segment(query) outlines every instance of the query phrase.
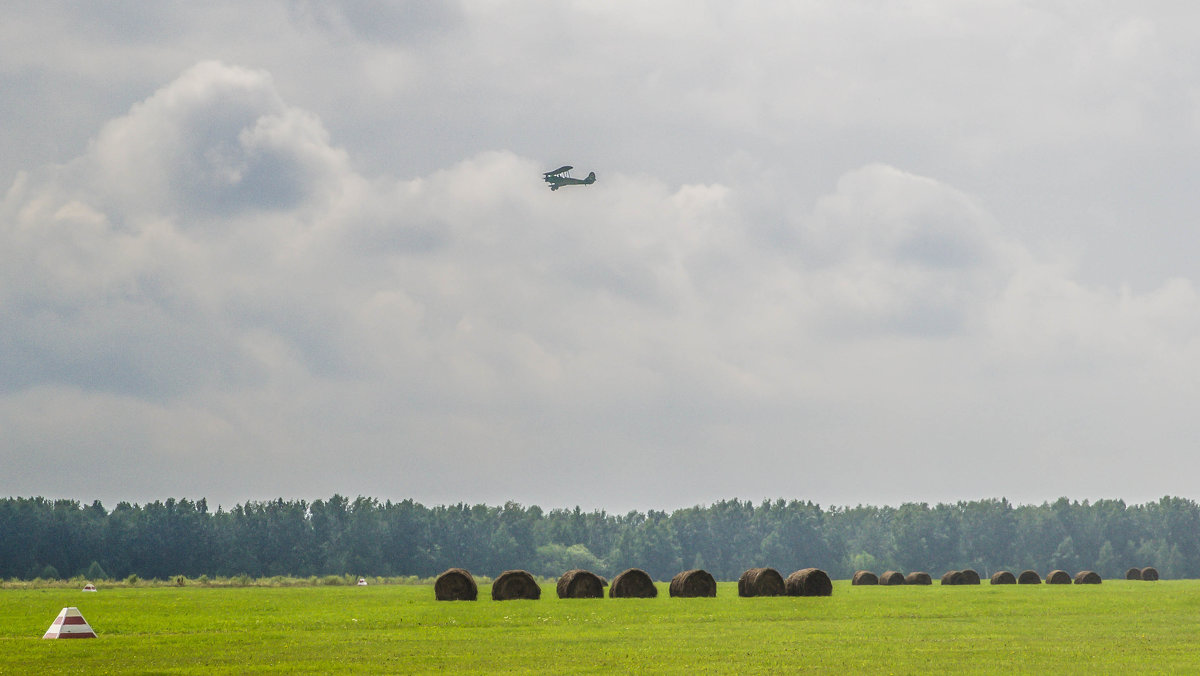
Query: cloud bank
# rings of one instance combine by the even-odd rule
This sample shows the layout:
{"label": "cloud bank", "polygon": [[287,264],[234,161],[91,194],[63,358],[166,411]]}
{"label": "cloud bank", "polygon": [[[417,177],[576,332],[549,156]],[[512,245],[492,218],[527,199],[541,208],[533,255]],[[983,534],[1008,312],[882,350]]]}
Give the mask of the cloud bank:
{"label": "cloud bank", "polygon": [[[204,59],[101,126],[69,161],[18,174],[0,208],[0,456],[9,471],[0,491],[114,500],[207,495],[213,502],[344,493],[439,502],[462,500],[626,508],[670,507],[728,497],[788,496],[845,504],[1008,496],[1016,501],[1103,494],[1138,499],[1191,490],[1183,481],[1197,427],[1189,410],[1199,359],[1200,302],[1192,279],[1175,275],[1141,290],[1091,281],[1073,263],[1031,246],[970,190],[893,163],[869,160],[829,176],[821,190],[788,190],[777,166],[728,158],[728,180],[696,183],[598,165],[596,185],[551,193],[537,179],[546,162],[500,142],[404,179],[363,166],[330,132],[320,115],[292,102],[269,71]],[[643,86],[679,88],[678,101],[696,97],[714,119],[688,122],[772,138],[787,135],[785,120],[830,105],[829,101],[744,97],[725,86],[754,75],[733,62],[698,87],[668,58]],[[324,34],[357,35],[366,49],[383,50],[389,41],[354,16],[297,2],[292,19]],[[433,31],[461,31],[465,9],[425,15],[402,40],[407,54]],[[694,16],[675,39],[700,40],[718,25]],[[1111,54],[1147,48],[1132,24]],[[648,41],[670,23],[647,20]]]}

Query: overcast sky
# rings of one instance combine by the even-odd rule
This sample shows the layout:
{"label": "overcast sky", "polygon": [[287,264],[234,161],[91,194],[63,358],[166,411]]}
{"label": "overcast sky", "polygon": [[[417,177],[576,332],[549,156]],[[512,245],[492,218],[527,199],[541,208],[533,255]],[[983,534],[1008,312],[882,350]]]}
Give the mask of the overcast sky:
{"label": "overcast sky", "polygon": [[[1200,48],[1196,2],[1095,3],[1003,0],[702,3],[606,1],[292,2],[17,3],[0,23],[0,495],[136,501],[206,496],[211,504],[342,495],[610,509],[675,508],[727,498],[798,498],[833,506],[1006,497],[1017,503],[1108,497],[1141,503],[1168,494],[1196,498],[1200,461],[1200,228]],[[597,183],[550,192],[539,174],[566,163]]]}

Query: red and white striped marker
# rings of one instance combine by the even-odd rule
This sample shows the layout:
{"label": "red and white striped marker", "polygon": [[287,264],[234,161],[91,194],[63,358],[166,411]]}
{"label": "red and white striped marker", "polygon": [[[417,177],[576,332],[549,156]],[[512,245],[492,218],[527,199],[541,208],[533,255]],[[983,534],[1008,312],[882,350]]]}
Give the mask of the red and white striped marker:
{"label": "red and white striped marker", "polygon": [[76,638],[97,638],[95,633],[76,607],[65,607],[59,614],[43,637],[43,639]]}

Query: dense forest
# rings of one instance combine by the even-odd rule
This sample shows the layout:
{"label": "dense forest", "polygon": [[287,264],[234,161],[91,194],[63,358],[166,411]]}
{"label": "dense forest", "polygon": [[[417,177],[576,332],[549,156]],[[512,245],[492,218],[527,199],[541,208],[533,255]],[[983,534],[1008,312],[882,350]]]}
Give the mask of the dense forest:
{"label": "dense forest", "polygon": [[199,576],[304,576],[338,574],[428,577],[455,565],[489,577],[505,569],[521,568],[549,578],[577,566],[607,575],[637,566],[663,581],[684,568],[703,567],[719,579],[734,580],[749,566],[772,566],[786,573],[808,565],[823,568],[836,578],[848,578],[856,569],[941,572],[970,567],[985,575],[996,570],[1094,569],[1107,578],[1119,576],[1130,566],[1155,566],[1165,578],[1200,578],[1200,505],[1176,496],[1132,507],[1119,500],[1071,501],[1015,506],[1002,498],[931,506],[917,502],[894,507],[821,507],[810,502],[775,500],[757,504],[736,499],[667,512],[655,511],[614,514],[523,506],[519,504],[427,506],[411,501],[393,502],[335,496],[327,500],[253,502],[211,512],[205,500],[172,499],[139,505],[122,502],[109,512],[102,504],[39,498],[0,498],[0,579],[59,578],[80,575],[95,578]]}

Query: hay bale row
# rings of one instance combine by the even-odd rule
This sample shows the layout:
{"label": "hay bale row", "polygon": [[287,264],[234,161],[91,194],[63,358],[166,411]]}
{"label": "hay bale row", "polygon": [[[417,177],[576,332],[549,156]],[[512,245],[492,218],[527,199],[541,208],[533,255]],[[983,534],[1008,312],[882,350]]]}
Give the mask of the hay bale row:
{"label": "hay bale row", "polygon": [[694,598],[692,597],[716,597],[716,583],[712,575],[701,569],[691,569],[679,573],[669,582],[669,597]]}
{"label": "hay bale row", "polygon": [[602,578],[588,570],[574,569],[563,574],[557,581],[556,590],[559,598],[604,598],[604,586]]}
{"label": "hay bale row", "polygon": [[788,596],[832,596],[833,585],[831,580],[825,571],[815,568],[806,568],[791,573],[785,583]]}
{"label": "hay bale row", "polygon": [[[739,582],[739,596],[776,596],[786,594],[801,596],[827,596],[832,594],[832,582],[824,571],[812,568],[795,571],[786,582],[776,570],[769,568],[755,568],[745,572]],[[497,601],[519,599],[538,600],[542,591],[533,576],[525,570],[509,570],[500,574],[492,584],[492,599]],[[605,580],[587,570],[575,569],[566,572],[557,581],[556,590],[559,598],[602,598]],[[434,584],[436,600],[477,600],[478,589],[473,577],[466,569],[452,568],[439,575]],[[657,587],[647,573],[641,569],[631,568],[617,575],[609,586],[609,597],[614,598],[655,598],[658,593]],[[681,572],[670,581],[669,590],[671,597],[716,597],[716,583],[712,575],[703,570],[695,569]]]}
{"label": "hay bale row", "polygon": [[870,571],[860,570],[855,572],[851,582],[853,586],[874,585],[878,585],[880,582],[879,577]]}
{"label": "hay bale row", "polygon": [[990,584],[994,585],[1011,584],[1017,584],[1017,578],[1010,571],[998,571],[990,577]]}
{"label": "hay bale row", "polygon": [[[644,570],[631,568],[616,576],[610,585],[601,577],[589,571],[578,569],[567,571],[556,581],[558,598],[604,598],[603,588],[608,585],[611,598],[655,598],[658,593],[656,585]],[[794,572],[785,579],[773,568],[762,567],[746,570],[738,581],[738,594],[743,597],[788,595],[797,596],[830,596],[833,586],[827,572],[816,568],[806,568]],[[541,590],[533,576],[525,570],[509,570],[497,577],[492,586],[492,600],[539,599]],[[477,600],[478,588],[471,574],[463,568],[451,568],[439,575],[434,584],[435,598],[439,600]],[[669,590],[671,597],[716,597],[716,581],[704,570],[695,569],[681,572],[670,581]],[[861,570],[854,574],[851,585],[931,585],[933,580],[928,573],[917,571],[904,575],[897,571],[885,571],[880,577],[869,571]],[[1045,577],[1046,584],[1100,584],[1102,580],[1096,572],[1084,570],[1072,578],[1066,571],[1054,570]],[[1035,570],[1024,570],[1017,577],[1007,571],[998,571],[990,577],[990,584],[1039,584],[1043,581]],[[948,571],[940,578],[943,585],[976,585],[981,582],[976,570]],[[1155,567],[1128,569],[1126,580],[1159,580]]]}
{"label": "hay bale row", "polygon": [[647,573],[641,569],[631,568],[617,575],[609,586],[609,598],[655,598],[658,593],[657,587]]}
{"label": "hay bale row", "polygon": [[738,582],[738,594],[742,597],[769,596],[781,596],[786,594],[786,588],[784,580],[779,572],[772,568],[761,567],[749,569],[743,573]]}

